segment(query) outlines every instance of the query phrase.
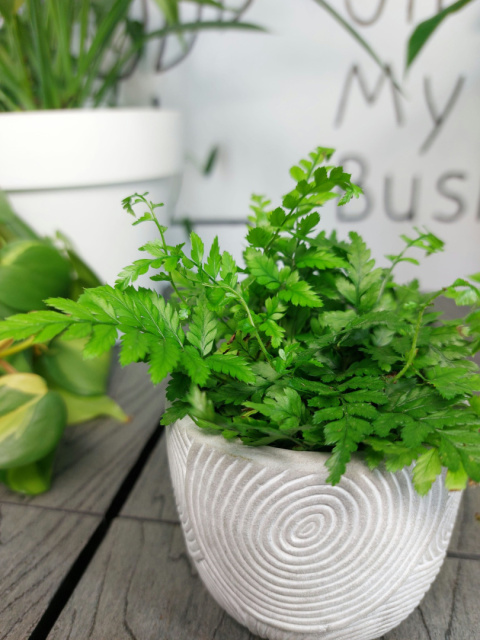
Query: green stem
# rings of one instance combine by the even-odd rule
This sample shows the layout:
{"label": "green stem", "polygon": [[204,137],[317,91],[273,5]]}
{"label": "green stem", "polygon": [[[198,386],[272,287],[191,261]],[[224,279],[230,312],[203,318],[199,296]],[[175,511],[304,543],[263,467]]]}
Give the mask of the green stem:
{"label": "green stem", "polygon": [[[302,196],[295,206],[290,211],[285,218],[282,224],[277,229],[272,237],[264,249],[264,254],[275,241],[284,227],[287,221],[292,217],[299,206],[308,194],[303,194]],[[319,152],[316,157],[312,162],[312,165],[310,169],[307,174],[306,180],[307,184],[312,175],[315,168],[317,167],[321,157],[323,156],[323,152]]]}
{"label": "green stem", "polygon": [[250,311],[249,307],[244,299],[235,289],[224,283],[219,283],[209,274],[204,270],[201,264],[192,260],[199,271],[206,275],[212,282],[214,286],[223,288],[232,293],[234,297],[238,300],[245,311],[250,324],[252,327],[254,334],[265,357],[268,363],[272,365],[271,359],[265,346],[261,338]]}
{"label": "green stem", "polygon": [[[155,214],[154,207],[143,198],[145,202],[149,208],[161,237],[162,242],[164,251],[168,256],[168,247],[165,240],[163,228],[160,224]],[[181,294],[171,276],[170,281],[175,292],[182,302],[186,305],[186,300]]]}
{"label": "green stem", "polygon": [[444,292],[440,291],[430,297],[421,310],[419,314],[416,322],[414,335],[411,348],[408,354],[407,359],[405,365],[402,369],[393,379],[394,383],[395,382],[405,375],[405,374],[412,364],[416,355],[417,351],[416,347],[423,317],[425,311],[432,302]]}
{"label": "green stem", "polygon": [[403,250],[396,258],[392,263],[392,264],[386,272],[378,295],[377,297],[376,304],[378,304],[382,297],[387,283],[393,271],[397,264],[399,264],[401,260],[405,254],[418,240],[418,238],[410,242],[407,245]]}
{"label": "green stem", "polygon": [[251,315],[250,310],[246,302],[240,294],[239,294],[233,289],[227,285],[223,285],[228,289],[235,294],[240,303],[243,307],[247,315],[249,321],[254,331],[255,336],[258,342],[260,347],[266,358],[267,362],[271,363],[271,359],[261,338],[258,330]]}

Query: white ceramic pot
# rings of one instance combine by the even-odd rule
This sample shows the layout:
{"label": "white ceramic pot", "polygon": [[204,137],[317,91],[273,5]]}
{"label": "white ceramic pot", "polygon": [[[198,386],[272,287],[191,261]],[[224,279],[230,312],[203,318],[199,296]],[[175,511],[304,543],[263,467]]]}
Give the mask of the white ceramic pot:
{"label": "white ceramic pot", "polygon": [[361,461],[353,460],[340,484],[334,487],[326,483],[325,454],[284,450],[269,447],[251,448],[202,431],[187,417],[167,429],[169,463],[179,513],[189,553],[206,587],[221,606],[255,635],[273,640],[373,640],[398,625],[418,604],[438,573],[445,556],[461,497],[460,493],[447,492],[440,478],[426,497],[416,495],[408,469],[395,474],[377,470],[371,473]]}
{"label": "white ceramic pot", "polygon": [[134,193],[148,191],[153,202],[164,202],[170,206],[157,212],[166,222],[177,196],[182,162],[181,127],[179,113],[158,109],[98,109],[58,110],[0,114],[0,188],[6,192],[15,210],[40,234],[52,236],[58,229],[68,236],[82,256],[104,280],[111,283],[122,268],[134,260],[146,256],[138,252],[138,247],[157,235],[153,225],[131,226],[133,219],[122,210],[121,200]]}

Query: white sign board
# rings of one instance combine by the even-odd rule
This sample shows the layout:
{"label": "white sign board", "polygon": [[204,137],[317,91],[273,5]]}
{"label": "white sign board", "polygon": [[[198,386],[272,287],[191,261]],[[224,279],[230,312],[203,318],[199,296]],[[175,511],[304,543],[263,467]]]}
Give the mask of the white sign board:
{"label": "white sign board", "polygon": [[[421,270],[409,264],[400,273],[402,278],[419,277],[425,290],[448,284],[455,278],[480,271],[480,193],[479,188],[480,156],[479,77],[480,7],[477,2],[446,20],[405,78],[403,72],[407,39],[416,24],[439,9],[437,0],[330,0],[339,12],[370,42],[402,86],[402,94],[358,44],[339,24],[313,0],[257,0],[244,18],[267,27],[269,34],[223,32],[202,34],[191,57],[174,73],[182,74],[183,90],[181,107],[185,116],[187,153],[202,158],[215,143],[220,146],[219,160],[212,175],[204,179],[191,163],[186,170],[177,216],[195,220],[246,220],[251,192],[269,195],[275,204],[292,187],[287,169],[317,145],[336,147],[336,158],[364,188],[365,198],[344,208],[325,207],[322,223],[326,229],[337,228],[343,238],[351,229],[363,234],[381,265],[386,264],[382,256],[401,249],[400,233],[408,233],[414,225],[428,228],[447,242],[445,253],[428,258]],[[222,247],[240,254],[243,228],[219,226],[210,232],[219,232]],[[167,93],[163,103],[173,107]]]}

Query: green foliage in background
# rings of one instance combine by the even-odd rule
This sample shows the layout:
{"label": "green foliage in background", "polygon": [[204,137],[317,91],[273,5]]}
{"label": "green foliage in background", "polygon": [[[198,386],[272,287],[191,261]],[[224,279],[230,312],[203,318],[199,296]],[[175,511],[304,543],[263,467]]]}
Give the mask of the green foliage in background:
{"label": "green foliage in background", "polygon": [[[193,45],[194,37],[186,42],[183,35],[209,29],[259,29],[255,26],[239,21],[244,9],[249,3],[237,10],[227,11],[222,4],[211,0],[187,0],[198,7],[197,18],[189,23],[182,19],[181,7],[186,3],[182,0],[155,0],[163,15],[165,26],[153,32],[147,32],[147,17],[144,12],[143,20],[131,18],[132,0],[0,0],[0,111],[72,108],[84,106],[98,106],[114,99],[119,82],[133,72],[143,52],[146,42],[156,39],[163,43],[168,36],[177,36],[181,50],[180,59],[187,55]],[[219,11],[219,19],[211,20],[202,19],[202,10],[210,8]]]}
{"label": "green foliage in background", "polygon": [[406,69],[409,68],[435,32],[447,17],[457,12],[473,2],[475,0],[459,0],[449,6],[439,11],[432,17],[424,21],[417,26],[411,35],[408,42],[407,50]]}
{"label": "green foliage in background", "polygon": [[[36,345],[29,339],[16,342],[8,338],[0,341],[0,480],[16,491],[33,494],[47,490],[50,484],[54,454],[66,426],[101,415],[109,415],[124,421],[126,416],[117,404],[105,394],[110,365],[110,355],[108,350],[97,359],[86,361],[81,357],[86,340],[78,339],[68,343],[58,340],[47,341]],[[4,196],[0,193],[0,316],[4,318],[14,313],[45,309],[44,299],[52,295],[58,295],[76,299],[85,288],[98,285],[99,281],[69,246],[62,243],[61,250],[48,240],[41,239],[14,214]]]}
{"label": "green foliage in background", "polygon": [[[414,481],[418,493],[425,494],[445,466],[448,470],[445,481],[450,489],[463,489],[469,478],[480,482],[480,375],[470,357],[480,349],[480,273],[432,294],[421,293],[417,280],[403,286],[394,282],[393,269],[403,261],[418,264],[411,250],[428,256],[442,250],[444,244],[430,232],[417,229],[411,237],[403,236],[405,247],[401,254],[388,256],[389,268],[378,268],[361,236],[352,231],[347,242],[317,230],[320,220],[318,208],[335,197],[341,206],[361,193],[341,167],[330,166],[331,149],[318,148],[290,171],[296,185],[275,208],[263,196],[253,196],[251,224],[246,237],[245,268],[237,264],[229,253],[220,251],[217,238],[207,252],[200,237],[191,233],[191,254],[184,253],[184,245],[169,246],[155,212],[158,207],[139,194],[125,200],[124,208],[135,217],[134,206],[143,205],[146,209],[134,224],[153,222],[161,237],[141,247],[147,256],[123,270],[115,287],[103,286],[85,291],[76,302],[55,297],[46,303],[57,310],[15,315],[0,324],[0,338],[41,342],[60,335],[65,339],[87,338],[85,357],[96,357],[110,349],[121,331],[121,363],[149,361],[151,378],[156,384],[171,373],[167,394],[171,404],[163,419],[164,425],[190,414],[201,427],[252,446],[267,445],[303,450],[331,452],[327,464],[330,483],[338,483],[353,453],[358,452],[371,468],[383,463],[392,473],[415,462]],[[473,306],[462,320],[442,321],[442,314],[431,310],[432,301],[443,294],[454,299],[458,305]],[[139,275],[153,271],[152,280],[169,282],[174,292],[169,302],[152,290],[132,287]]]}

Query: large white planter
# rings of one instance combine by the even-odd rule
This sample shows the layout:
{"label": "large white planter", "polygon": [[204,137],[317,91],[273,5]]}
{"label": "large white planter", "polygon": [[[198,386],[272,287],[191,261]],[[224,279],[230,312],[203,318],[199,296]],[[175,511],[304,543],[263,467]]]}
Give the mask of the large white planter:
{"label": "large white planter", "polygon": [[59,110],[0,114],[0,189],[6,191],[16,211],[40,234],[52,236],[58,229],[70,238],[82,256],[105,281],[112,282],[121,269],[134,260],[146,256],[138,252],[138,247],[157,235],[153,225],[131,226],[133,219],[122,210],[121,200],[135,192],[149,192],[151,200],[169,205],[157,212],[166,222],[176,198],[182,164],[181,126],[179,113],[158,109],[103,109]]}
{"label": "large white planter", "polygon": [[370,472],[362,462],[353,460],[340,484],[334,487],[326,483],[325,454],[284,450],[267,447],[253,448],[229,442],[219,435],[211,435],[198,429],[187,417],[167,429],[168,456],[177,505],[189,553],[203,581],[212,595],[225,610],[254,634],[272,640],[371,640],[379,637],[398,624],[413,611],[437,575],[445,556],[461,497],[460,493],[447,492],[441,480],[437,481],[428,495],[422,498],[414,490],[408,470],[394,474],[380,471]]}

